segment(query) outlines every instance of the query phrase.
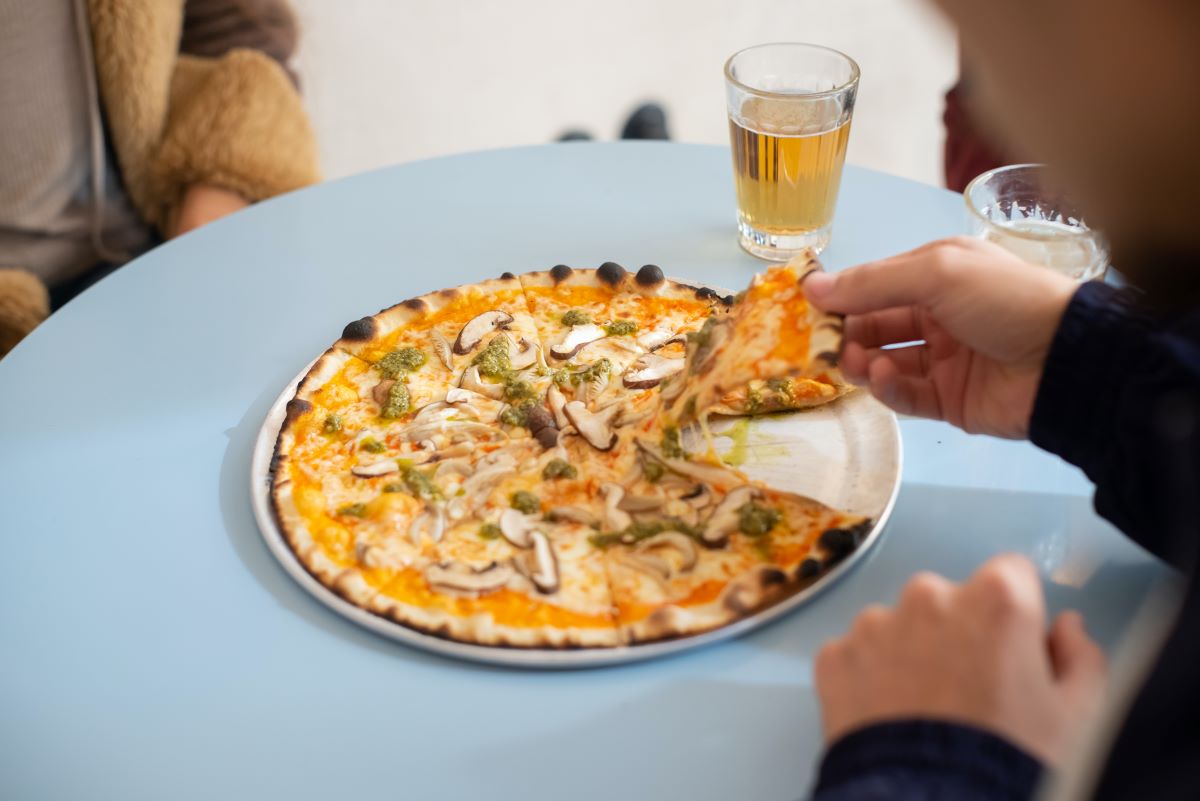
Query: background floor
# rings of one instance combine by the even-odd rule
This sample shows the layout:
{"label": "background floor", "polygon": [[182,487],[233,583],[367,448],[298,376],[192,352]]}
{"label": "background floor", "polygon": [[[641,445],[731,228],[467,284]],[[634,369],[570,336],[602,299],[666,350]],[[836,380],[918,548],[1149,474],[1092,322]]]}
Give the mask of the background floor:
{"label": "background floor", "polygon": [[940,185],[941,95],[955,78],[956,54],[953,34],[922,0],[460,0],[436,2],[408,0],[293,0],[305,30],[298,62],[307,102],[319,134],[325,173],[332,178],[388,164],[463,151],[550,141],[566,128],[585,128],[600,138],[615,138],[627,113],[642,100],[658,100],[668,109],[673,138],[690,142],[726,143],[722,66],[727,55],[749,44],[788,40],[818,42],[843,50],[858,61],[863,73],[848,157],[850,162]]}

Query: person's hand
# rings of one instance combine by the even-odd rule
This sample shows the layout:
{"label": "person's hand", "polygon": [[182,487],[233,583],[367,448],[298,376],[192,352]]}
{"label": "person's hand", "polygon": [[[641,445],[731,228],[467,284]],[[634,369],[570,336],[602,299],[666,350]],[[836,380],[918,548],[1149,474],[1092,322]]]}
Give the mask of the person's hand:
{"label": "person's hand", "polygon": [[[911,252],[833,274],[814,273],[805,280],[806,295],[820,309],[847,314],[841,368],[849,382],[868,385],[875,396],[898,412],[945,420],[968,431],[1018,439],[1025,437],[1048,350],[1064,310],[1076,287],[1072,280],[1041,267],[1028,264],[998,246],[975,238],[961,237],[932,243]],[[923,345],[885,350],[884,346],[923,340]]]}
{"label": "person's hand", "polygon": [[249,204],[240,194],[211,185],[195,184],[186,189],[174,216],[168,226],[168,237],[173,238],[244,208]]}
{"label": "person's hand", "polygon": [[990,560],[964,584],[956,585],[934,574],[919,574],[908,583],[896,608],[868,607],[857,617],[848,636],[825,644],[815,660],[815,684],[822,706],[824,734],[827,744],[854,730],[883,721],[903,719],[936,719],[972,725],[994,732],[1049,764],[1057,763],[1099,704],[1105,684],[1105,661],[1101,650],[1085,633],[1081,616],[1071,611],[1058,616],[1047,637],[1045,604],[1036,570],[1023,556],[1005,555]]}

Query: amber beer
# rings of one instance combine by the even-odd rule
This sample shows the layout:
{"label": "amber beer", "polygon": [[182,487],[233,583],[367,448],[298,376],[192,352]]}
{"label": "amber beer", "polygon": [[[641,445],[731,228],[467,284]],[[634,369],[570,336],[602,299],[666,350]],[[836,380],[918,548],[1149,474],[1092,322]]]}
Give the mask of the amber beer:
{"label": "amber beer", "polygon": [[829,242],[859,79],[859,69],[850,57],[829,48],[806,44],[780,43],[751,47],[734,54],[726,64],[726,91],[737,203],[739,244],[753,255],[767,260],[787,261],[808,248],[819,253]]}
{"label": "amber beer", "polygon": [[819,132],[797,132],[798,126],[781,125],[766,121],[731,118],[729,122],[737,197],[739,225],[775,235],[794,236],[818,232],[832,223],[850,131],[850,122]]}

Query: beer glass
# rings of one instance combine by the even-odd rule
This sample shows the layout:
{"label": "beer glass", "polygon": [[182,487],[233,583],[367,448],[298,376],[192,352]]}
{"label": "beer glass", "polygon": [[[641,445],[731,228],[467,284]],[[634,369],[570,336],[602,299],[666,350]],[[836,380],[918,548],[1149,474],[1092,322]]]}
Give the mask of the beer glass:
{"label": "beer glass", "polygon": [[726,91],[738,213],[739,242],[750,254],[770,261],[788,261],[806,248],[819,253],[829,242],[860,74],[858,65],[844,53],[814,44],[774,43],[751,47],[735,53],[725,64]]}

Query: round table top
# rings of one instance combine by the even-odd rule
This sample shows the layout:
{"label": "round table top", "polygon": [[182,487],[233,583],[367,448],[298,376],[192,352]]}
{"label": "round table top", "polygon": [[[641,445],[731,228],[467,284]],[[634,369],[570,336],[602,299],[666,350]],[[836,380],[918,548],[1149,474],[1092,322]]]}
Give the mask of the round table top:
{"label": "round table top", "polygon": [[[251,446],[269,404],[292,375],[336,338],[345,322],[424,291],[555,264],[658,263],[667,273],[736,288],[761,266],[735,244],[730,166],[725,148],[655,143],[568,144],[463,155],[388,168],[286,195],[167,243],[126,266],[65,307],[0,363],[0,490],[6,571],[0,586],[0,711],[0,797],[59,799],[419,798],[626,799],[794,799],[806,793],[821,746],[810,665],[815,651],[869,602],[891,602],[910,574],[926,568],[960,579],[994,552],[1021,551],[1043,571],[1051,608],[1079,607],[1102,642],[1112,645],[1163,568],[1093,515],[1082,475],[1029,445],[963,435],[942,424],[905,419],[905,478],[888,535],[864,563],[831,590],[774,625],[733,641],[641,665],[563,672],[516,671],[455,662],[387,641],[340,618],[304,592],[269,555],[251,516],[248,481]],[[835,269],[963,231],[961,197],[939,189],[849,166],[826,264]]]}

